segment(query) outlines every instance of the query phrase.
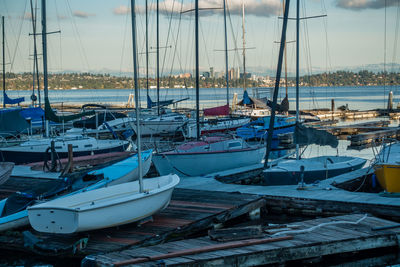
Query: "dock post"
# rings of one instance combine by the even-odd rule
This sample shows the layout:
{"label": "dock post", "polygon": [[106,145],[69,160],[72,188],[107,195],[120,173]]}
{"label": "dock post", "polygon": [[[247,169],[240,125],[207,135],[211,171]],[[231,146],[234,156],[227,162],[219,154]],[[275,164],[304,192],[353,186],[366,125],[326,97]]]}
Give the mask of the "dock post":
{"label": "dock post", "polygon": [[388,103],[388,108],[387,106],[388,111],[391,111],[393,108],[393,92],[391,91],[389,92]]}
{"label": "dock post", "polygon": [[55,146],[55,142],[53,139],[51,142],[51,167],[50,171],[52,172],[56,171],[56,164],[58,163],[56,163]]}
{"label": "dock post", "polygon": [[73,168],[73,148],[72,144],[68,144],[68,167],[67,172],[70,173],[72,172]]}

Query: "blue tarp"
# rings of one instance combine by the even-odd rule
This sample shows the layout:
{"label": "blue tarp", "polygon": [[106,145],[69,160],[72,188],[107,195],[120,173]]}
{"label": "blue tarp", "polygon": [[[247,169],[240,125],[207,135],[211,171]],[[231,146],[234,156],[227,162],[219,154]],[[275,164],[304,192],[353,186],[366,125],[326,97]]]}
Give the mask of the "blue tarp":
{"label": "blue tarp", "polygon": [[38,107],[28,107],[30,108],[26,108],[22,109],[20,113],[22,117],[23,117],[26,119],[31,119],[32,122],[42,121],[44,117],[44,111],[42,108]]}
{"label": "blue tarp", "polygon": [[252,102],[248,95],[247,89],[246,91],[245,89],[243,96],[242,104],[244,105],[248,105],[252,104]]}
{"label": "blue tarp", "polygon": [[24,97],[22,97],[14,99],[9,98],[5,92],[3,94],[4,100],[3,98],[4,104],[18,104],[24,101]]}

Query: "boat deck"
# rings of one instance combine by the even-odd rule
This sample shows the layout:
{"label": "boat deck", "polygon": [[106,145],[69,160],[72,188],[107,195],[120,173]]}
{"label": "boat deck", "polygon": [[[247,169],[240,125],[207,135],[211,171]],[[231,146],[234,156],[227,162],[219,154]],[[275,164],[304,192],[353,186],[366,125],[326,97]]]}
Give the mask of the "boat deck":
{"label": "boat deck", "polygon": [[[143,266],[252,266],[271,264],[281,265],[287,262],[306,260],[320,260],[324,257],[352,252],[351,257],[345,261],[352,262],[358,266],[363,266],[362,261],[357,264],[355,252],[360,252],[385,248],[386,257],[390,256],[389,252],[392,251],[392,256],[395,260],[400,232],[399,224],[397,228],[385,229],[378,229],[377,227],[395,226],[393,222],[359,214],[343,216],[333,217],[297,222],[293,225],[294,229],[280,235],[268,234],[268,230],[264,230],[264,237],[257,239],[249,239],[238,241],[220,242],[211,240],[209,236],[165,243],[150,247],[142,248],[134,248],[118,252],[88,257],[83,262],[83,266],[124,266],[128,265]],[[302,266],[302,261],[297,264]]]}

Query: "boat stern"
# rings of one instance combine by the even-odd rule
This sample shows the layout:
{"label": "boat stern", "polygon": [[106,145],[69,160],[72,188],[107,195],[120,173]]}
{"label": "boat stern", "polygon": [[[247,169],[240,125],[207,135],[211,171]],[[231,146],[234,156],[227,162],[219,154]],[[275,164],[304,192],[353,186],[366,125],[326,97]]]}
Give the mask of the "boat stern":
{"label": "boat stern", "polygon": [[77,212],[71,209],[62,209],[42,208],[32,206],[34,207],[28,208],[28,215],[29,221],[31,225],[36,231],[48,233],[56,233],[67,234],[76,232],[78,225],[79,216]]}

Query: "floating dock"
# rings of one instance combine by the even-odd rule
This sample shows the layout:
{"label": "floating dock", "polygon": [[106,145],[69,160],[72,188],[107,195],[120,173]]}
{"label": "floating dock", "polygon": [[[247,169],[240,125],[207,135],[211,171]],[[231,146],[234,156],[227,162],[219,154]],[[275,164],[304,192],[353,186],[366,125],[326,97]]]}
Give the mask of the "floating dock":
{"label": "floating dock", "polygon": [[24,232],[16,231],[0,233],[0,248],[9,250],[48,256],[59,256],[81,258],[91,254],[107,253],[133,247],[153,245],[170,240],[185,238],[193,234],[212,228],[218,224],[222,224],[230,220],[259,210],[265,206],[265,201],[261,196],[236,193],[202,191],[185,189],[175,189],[170,204],[166,209],[143,221],[118,227],[71,235],[55,235],[43,234],[36,232],[29,227]]}
{"label": "floating dock", "polygon": [[367,251],[377,249],[397,250],[399,245],[400,227],[392,222],[365,215],[354,214],[344,216],[324,218],[295,223],[292,230],[290,225],[286,225],[287,228],[273,234],[264,234],[264,238],[254,239],[248,239],[239,241],[223,242],[214,241],[207,237],[196,238],[172,242],[144,248],[135,248],[108,254],[87,257],[83,262],[82,266],[125,266],[129,265],[152,266],[249,266],[272,264],[282,265],[288,262],[307,260],[345,253]]}

